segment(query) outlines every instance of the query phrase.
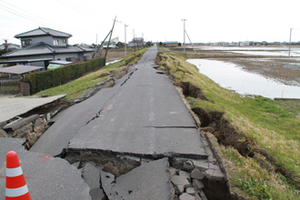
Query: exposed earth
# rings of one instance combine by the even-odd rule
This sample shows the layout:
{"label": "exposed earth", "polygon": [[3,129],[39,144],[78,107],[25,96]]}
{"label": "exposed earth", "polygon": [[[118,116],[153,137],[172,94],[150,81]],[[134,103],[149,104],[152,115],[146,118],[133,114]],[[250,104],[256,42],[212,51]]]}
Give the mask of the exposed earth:
{"label": "exposed earth", "polygon": [[[293,52],[292,57],[287,57],[289,46],[273,46],[251,47],[205,47],[201,46],[196,48],[196,52],[202,58],[212,58],[216,60],[234,63],[235,64],[252,73],[260,74],[261,75],[275,80],[287,85],[300,86],[300,67],[299,46],[292,47],[291,53]],[[188,49],[187,52],[192,53],[192,49]]]}
{"label": "exposed earth", "polygon": [[[125,55],[125,50],[117,50],[119,49],[115,50],[112,49],[108,51],[107,55],[106,62],[112,62],[116,60],[121,60]],[[103,51],[97,53],[97,57],[103,56],[102,57],[105,55],[105,50],[101,50]],[[128,49],[130,50],[127,50],[127,55],[128,55],[134,52],[132,49]]]}
{"label": "exposed earth", "polygon": [[299,60],[292,58],[274,58],[271,57],[267,58],[227,58],[217,59],[224,61],[233,63],[240,66],[245,70],[250,71],[248,72],[260,74],[268,78],[275,79],[275,80],[287,85],[298,86],[300,86],[300,65]]}

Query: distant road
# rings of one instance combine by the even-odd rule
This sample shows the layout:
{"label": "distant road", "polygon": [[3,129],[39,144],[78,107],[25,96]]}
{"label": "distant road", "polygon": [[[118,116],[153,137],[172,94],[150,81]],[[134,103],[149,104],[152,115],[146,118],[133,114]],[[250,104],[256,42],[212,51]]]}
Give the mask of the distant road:
{"label": "distant road", "polygon": [[69,151],[90,151],[91,149],[101,151],[106,151],[152,158],[170,156],[184,156],[196,158],[200,158],[207,157],[202,141],[194,121],[186,106],[182,100],[178,92],[170,80],[166,75],[157,73],[157,70],[153,68],[155,59],[158,52],[157,48],[154,47],[146,51],[136,66],[137,71],[119,80],[114,87],[100,90],[97,94],[85,101],[69,108],[48,130],[30,150],[56,156],[66,149]]}

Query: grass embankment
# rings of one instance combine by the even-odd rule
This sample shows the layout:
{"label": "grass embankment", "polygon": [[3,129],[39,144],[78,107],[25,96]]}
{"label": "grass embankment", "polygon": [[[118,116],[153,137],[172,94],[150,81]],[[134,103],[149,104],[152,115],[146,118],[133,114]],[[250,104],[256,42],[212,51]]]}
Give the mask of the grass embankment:
{"label": "grass embankment", "polygon": [[143,54],[145,50],[145,49],[139,51],[126,56],[121,61],[114,63],[108,65],[94,72],[88,74],[68,83],[56,87],[41,91],[41,92],[35,94],[35,96],[47,95],[54,96],[54,95],[67,94],[66,99],[79,98],[85,95],[85,93],[98,83],[103,81],[112,75],[114,72],[119,71],[130,65],[135,64],[140,58]]}
{"label": "grass embankment", "polygon": [[232,192],[242,195],[251,199],[300,199],[299,189],[300,185],[300,122],[297,116],[300,110],[287,103],[274,101],[260,96],[243,97],[226,89],[222,88],[207,77],[199,73],[197,67],[186,62],[187,56],[176,53],[172,53],[160,52],[157,61],[161,68],[166,71],[170,78],[174,80],[176,85],[181,86],[186,97],[193,110],[200,118],[202,129],[213,134],[217,139],[220,145],[222,161],[227,170],[229,182]]}

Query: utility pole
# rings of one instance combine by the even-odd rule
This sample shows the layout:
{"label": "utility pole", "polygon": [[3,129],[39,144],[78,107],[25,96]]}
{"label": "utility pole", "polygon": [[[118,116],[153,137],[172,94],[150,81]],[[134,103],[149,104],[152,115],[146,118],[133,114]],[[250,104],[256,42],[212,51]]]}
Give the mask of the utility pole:
{"label": "utility pole", "polygon": [[183,39],[184,53],[185,51],[185,21],[187,21],[187,19],[183,19],[180,21],[183,21]]}
{"label": "utility pole", "polygon": [[[109,39],[106,51],[105,55],[105,59],[106,58],[109,47],[109,46],[113,32],[115,24],[117,17],[117,15],[114,20],[114,22],[111,30]],[[119,23],[121,23],[120,21]]]}
{"label": "utility pole", "polygon": [[96,59],[97,55],[96,56],[97,50],[97,43],[98,35],[96,33],[96,41],[95,50],[95,54],[94,59]]}
{"label": "utility pole", "polygon": [[189,40],[193,47],[194,52],[196,53],[194,46],[194,45],[191,40],[187,32],[185,31],[186,34]]}
{"label": "utility pole", "polygon": [[291,45],[291,40],[292,32],[292,28],[290,28],[290,32],[289,45],[289,52],[288,56],[290,57]]}
{"label": "utility pole", "polygon": [[133,30],[133,38],[134,48],[134,52],[136,52],[136,43],[135,39],[134,28]]}
{"label": "utility pole", "polygon": [[126,27],[128,27],[128,25],[126,24],[124,24],[125,34],[125,56],[127,56],[127,47],[126,42],[127,44],[126,37]]}

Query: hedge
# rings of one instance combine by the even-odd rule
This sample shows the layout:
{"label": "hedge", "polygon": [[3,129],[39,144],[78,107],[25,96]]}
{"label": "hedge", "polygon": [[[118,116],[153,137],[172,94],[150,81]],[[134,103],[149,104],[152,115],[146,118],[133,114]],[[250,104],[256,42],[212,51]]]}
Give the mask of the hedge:
{"label": "hedge", "polygon": [[26,82],[30,84],[30,94],[34,94],[42,90],[43,90],[63,84],[64,84],[70,81],[78,78],[89,72],[96,70],[104,66],[105,66],[105,58],[99,58],[95,60],[90,60],[85,62],[77,63],[50,70],[38,72],[39,73],[33,73],[26,75],[25,79],[25,83]]}

